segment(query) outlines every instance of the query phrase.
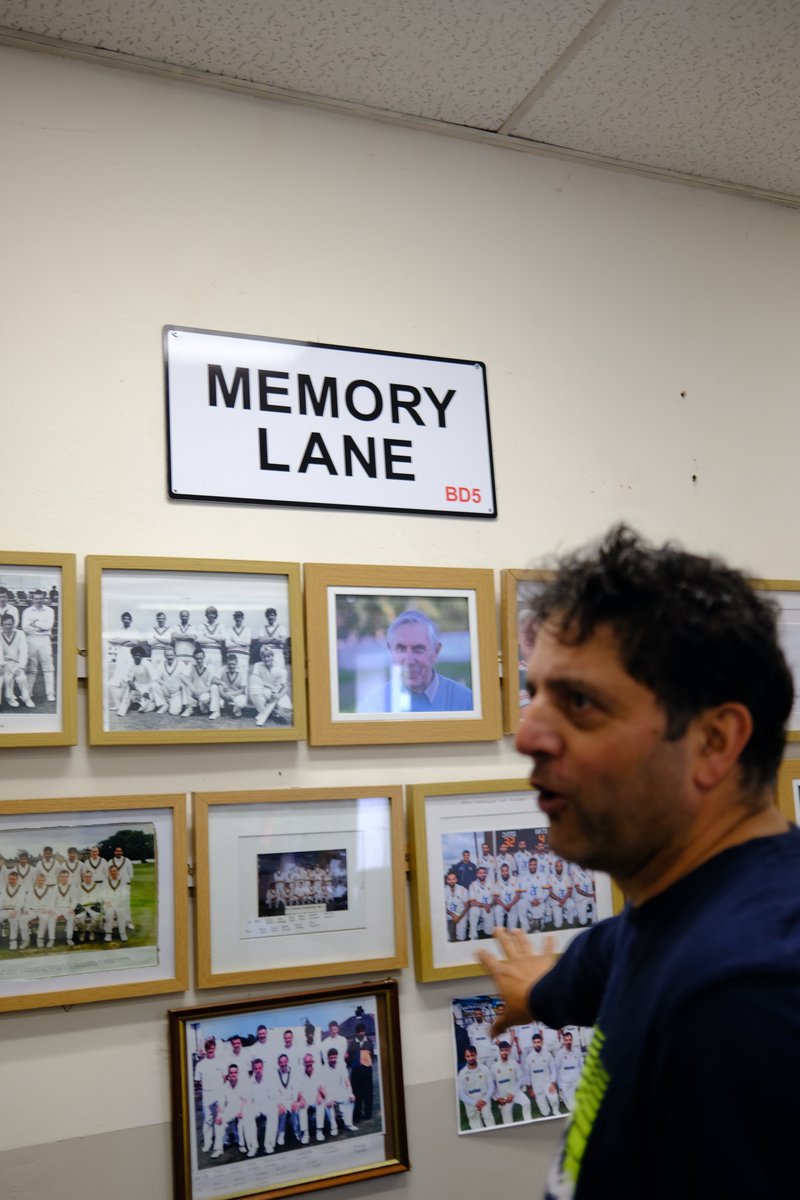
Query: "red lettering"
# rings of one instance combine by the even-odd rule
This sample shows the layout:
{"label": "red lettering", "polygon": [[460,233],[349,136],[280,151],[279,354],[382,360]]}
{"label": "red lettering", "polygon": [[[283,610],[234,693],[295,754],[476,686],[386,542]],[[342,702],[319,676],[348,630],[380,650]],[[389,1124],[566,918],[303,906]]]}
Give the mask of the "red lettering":
{"label": "red lettering", "polygon": [[480,488],[470,488],[466,486],[449,485],[445,485],[445,492],[446,500],[451,503],[457,502],[464,504],[469,503],[480,504],[482,497]]}

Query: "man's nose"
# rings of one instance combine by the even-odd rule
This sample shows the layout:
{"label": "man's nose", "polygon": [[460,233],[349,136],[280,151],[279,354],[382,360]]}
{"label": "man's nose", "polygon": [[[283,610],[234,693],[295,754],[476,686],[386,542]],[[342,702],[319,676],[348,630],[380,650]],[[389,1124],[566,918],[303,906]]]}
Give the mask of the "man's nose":
{"label": "man's nose", "polygon": [[551,706],[542,697],[534,696],[522,713],[515,740],[515,745],[518,752],[527,756],[533,756],[537,754],[557,755],[562,747],[562,739],[560,734],[556,715]]}

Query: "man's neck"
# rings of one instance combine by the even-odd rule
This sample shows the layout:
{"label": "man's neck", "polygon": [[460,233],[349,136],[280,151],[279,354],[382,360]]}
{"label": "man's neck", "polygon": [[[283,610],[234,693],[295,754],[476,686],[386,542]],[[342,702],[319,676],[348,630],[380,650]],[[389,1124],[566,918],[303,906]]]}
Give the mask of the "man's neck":
{"label": "man's neck", "polygon": [[739,805],[728,806],[715,818],[708,820],[698,820],[679,848],[673,852],[667,864],[654,860],[631,881],[617,879],[618,884],[634,906],[638,906],[668,888],[712,858],[725,850],[750,841],[788,832],[789,824],[772,802],[756,810]]}

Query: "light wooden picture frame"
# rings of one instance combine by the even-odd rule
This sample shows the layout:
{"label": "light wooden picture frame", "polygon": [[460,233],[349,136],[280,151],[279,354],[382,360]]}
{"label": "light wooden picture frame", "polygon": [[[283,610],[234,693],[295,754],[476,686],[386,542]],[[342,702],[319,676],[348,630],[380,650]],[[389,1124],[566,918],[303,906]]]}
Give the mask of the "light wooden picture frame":
{"label": "light wooden picture frame", "polygon": [[800,825],[800,759],[784,759],[779,770],[776,799],[777,805],[782,813],[789,821]]}
{"label": "light wooden picture frame", "polygon": [[[267,1200],[405,1172],[410,1168],[405,1114],[397,982],[390,979],[169,1011],[174,1187],[177,1200],[227,1200],[231,1197]],[[285,1114],[279,1119],[275,1097],[287,1099]],[[242,1110],[236,1107],[244,1088],[251,1098]]]}
{"label": "light wooden picture frame", "polygon": [[401,789],[396,787],[340,787],[194,794],[197,962],[197,987],[204,988],[391,970],[407,965],[404,840]]}
{"label": "light wooden picture frame", "polygon": [[76,558],[74,554],[0,551],[0,747],[62,746],[75,744],[77,740]]}
{"label": "light wooden picture frame", "polygon": [[[531,934],[534,952],[543,952],[545,936],[553,937],[556,950],[562,950],[578,931],[613,913],[616,901],[608,875],[583,870],[562,860],[560,873],[554,865],[558,857],[549,849],[548,818],[537,809],[535,795],[525,779],[427,783],[406,788],[411,864],[411,908],[416,979],[422,983],[485,974],[475,955],[477,947],[491,947],[491,933],[498,921]],[[540,875],[530,881],[520,865],[531,858],[539,858]],[[486,867],[483,892],[470,892],[470,881],[480,880],[481,859]],[[503,871],[502,855],[508,855],[508,880]],[[452,866],[455,886],[447,880]]]}
{"label": "light wooden picture frame", "polygon": [[503,668],[503,729],[508,734],[516,734],[522,712],[529,702],[525,684],[527,658],[532,647],[533,619],[529,607],[530,597],[540,590],[546,582],[554,578],[554,571],[534,569],[504,569],[501,573],[501,649]]}
{"label": "light wooden picture frame", "polygon": [[494,578],[492,570],[476,569],[304,564],[304,584],[308,646],[309,741],[312,745],[479,741],[500,739],[501,728]]}
{"label": "light wooden picture frame", "polygon": [[306,736],[305,653],[299,564],[251,561],[88,556],[86,561],[89,673],[89,737],[92,744],[112,744],[296,741]]}
{"label": "light wooden picture frame", "polygon": [[790,742],[800,741],[800,581],[785,580],[750,579],[752,586],[769,594],[771,599],[777,603],[780,609],[779,628],[780,641],[793,675],[795,687],[795,701],[789,720],[787,739]]}
{"label": "light wooden picture frame", "polygon": [[184,991],[188,984],[186,795],[180,794],[5,801],[0,812],[0,1011],[31,1009]]}

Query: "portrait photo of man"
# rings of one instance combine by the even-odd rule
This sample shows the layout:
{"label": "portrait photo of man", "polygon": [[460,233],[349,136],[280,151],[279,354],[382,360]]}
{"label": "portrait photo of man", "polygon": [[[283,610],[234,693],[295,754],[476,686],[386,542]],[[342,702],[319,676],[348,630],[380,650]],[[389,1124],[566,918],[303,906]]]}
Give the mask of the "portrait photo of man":
{"label": "portrait photo of man", "polygon": [[473,714],[475,707],[469,609],[465,596],[338,596],[337,609],[339,706],[341,712],[423,716],[427,714],[458,713]]}

